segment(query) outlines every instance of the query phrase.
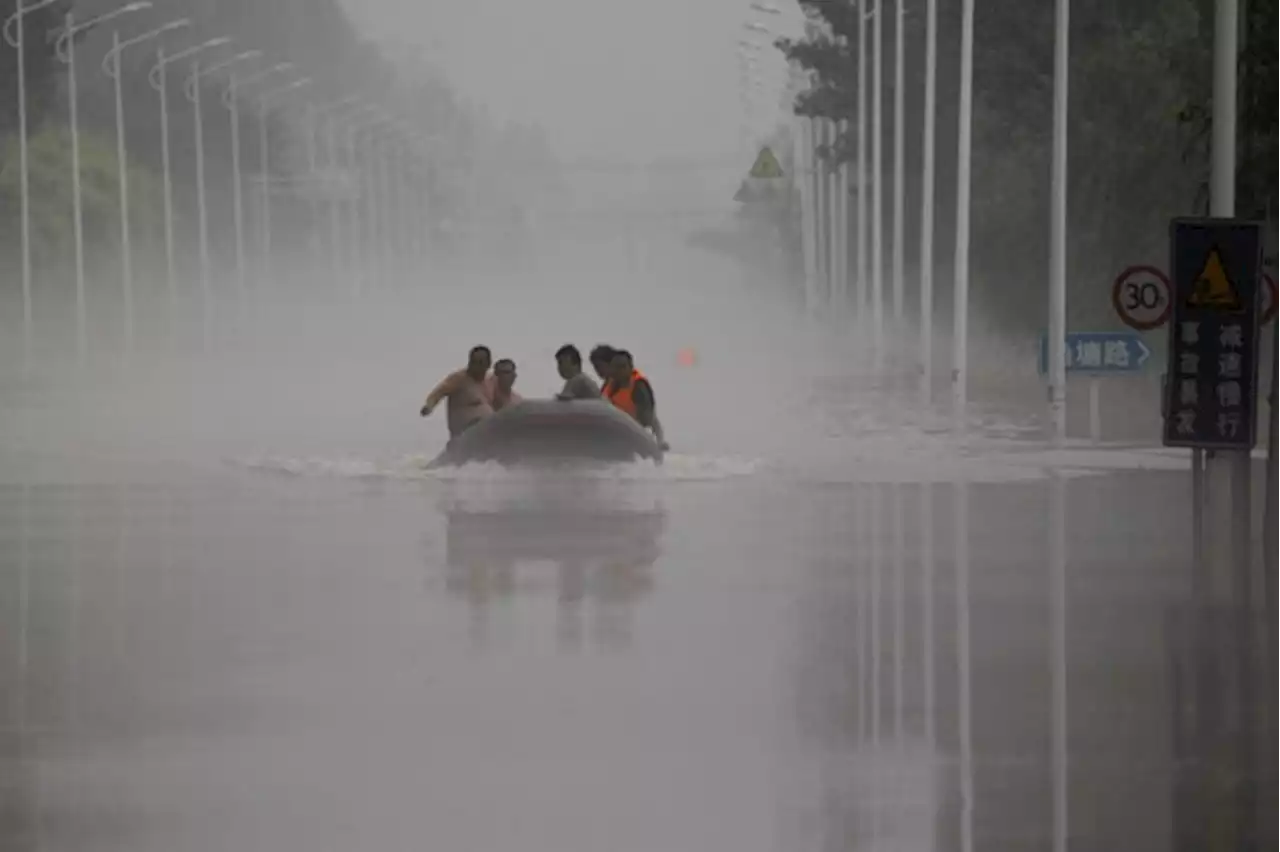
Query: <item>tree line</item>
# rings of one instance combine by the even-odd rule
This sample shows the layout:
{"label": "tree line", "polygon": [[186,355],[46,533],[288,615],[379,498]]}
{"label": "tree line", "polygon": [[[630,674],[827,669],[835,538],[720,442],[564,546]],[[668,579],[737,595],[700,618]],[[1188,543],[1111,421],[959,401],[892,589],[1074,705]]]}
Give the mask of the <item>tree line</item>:
{"label": "tree line", "polygon": [[[1072,0],[1070,43],[1068,250],[1069,322],[1109,320],[1108,287],[1118,270],[1135,262],[1167,266],[1167,221],[1175,215],[1207,215],[1208,141],[1211,114],[1212,0]],[[1054,13],[1053,0],[977,0],[975,11],[971,248],[972,296],[990,317],[1023,328],[1040,328],[1046,314]],[[1249,2],[1242,20],[1237,209],[1238,216],[1273,219],[1276,200],[1276,3]],[[797,96],[794,109],[797,115],[850,120],[850,131],[822,154],[830,165],[856,157],[858,11],[855,2],[798,0],[811,25],[803,38],[778,40],[777,48],[808,75],[812,85]],[[936,243],[939,282],[948,281],[954,234],[960,14],[959,0],[938,0]],[[906,256],[911,259],[918,243],[924,40],[923,2],[910,2],[905,31]],[[893,2],[877,0],[884,18],[884,175],[891,177],[893,117]],[[944,308],[950,295],[944,284],[938,290]],[[871,74],[871,38],[868,24],[868,82]]]}
{"label": "tree line", "polygon": [[[293,63],[295,76],[309,76],[307,97],[318,104],[354,95],[380,104],[425,141],[422,167],[400,178],[430,198],[428,228],[467,215],[475,200],[469,184],[482,169],[477,150],[504,151],[517,146],[549,173],[554,167],[550,147],[538,129],[497,124],[461,98],[439,72],[407,50],[390,50],[362,38],[336,0],[170,0],[86,32],[77,44],[77,57],[86,232],[91,241],[110,243],[116,193],[114,104],[110,80],[98,70],[116,26],[126,38],[177,18],[190,18],[191,27],[165,40],[169,54],[220,35],[233,39],[230,45],[208,53],[208,63],[247,49],[262,51],[261,67],[279,62]],[[82,22],[121,4],[63,0],[23,15],[33,227],[37,264],[63,257],[70,234],[67,127],[66,67],[55,54],[56,37],[69,10]],[[156,61],[156,41],[127,50],[122,59],[125,133],[131,160],[132,222],[143,235],[157,232],[157,177],[161,163],[160,102],[146,78]],[[18,235],[17,51],[0,44],[0,245],[10,257]],[[183,93],[187,62],[171,65],[168,98],[175,200],[180,232],[194,223],[195,151],[192,107]],[[209,216],[219,223],[229,219],[231,169],[229,121],[219,97],[224,83],[209,79],[202,91]],[[305,163],[299,131],[277,109],[268,116],[274,174],[302,171]],[[241,165],[246,176],[259,171],[257,111],[245,107],[241,120]],[[215,234],[225,252],[226,234]]]}

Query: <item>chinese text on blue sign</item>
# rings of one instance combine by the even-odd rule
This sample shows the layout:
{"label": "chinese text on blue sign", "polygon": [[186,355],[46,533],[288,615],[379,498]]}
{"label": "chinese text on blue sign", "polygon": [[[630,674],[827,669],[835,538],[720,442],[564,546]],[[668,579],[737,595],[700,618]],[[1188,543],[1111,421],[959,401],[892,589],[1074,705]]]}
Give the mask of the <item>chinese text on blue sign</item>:
{"label": "chinese text on blue sign", "polygon": [[1170,330],[1163,439],[1166,446],[1218,449],[1250,450],[1255,444],[1259,283],[1261,272],[1261,227],[1256,223],[1222,219],[1178,219],[1172,223],[1172,258],[1173,312]]}
{"label": "chinese text on blue sign", "polygon": [[[1071,332],[1066,335],[1064,355],[1066,370],[1070,372],[1109,373],[1140,371],[1151,353],[1137,333],[1124,331],[1112,332]],[[1047,373],[1048,351],[1047,335],[1042,335],[1039,364],[1041,373]]]}

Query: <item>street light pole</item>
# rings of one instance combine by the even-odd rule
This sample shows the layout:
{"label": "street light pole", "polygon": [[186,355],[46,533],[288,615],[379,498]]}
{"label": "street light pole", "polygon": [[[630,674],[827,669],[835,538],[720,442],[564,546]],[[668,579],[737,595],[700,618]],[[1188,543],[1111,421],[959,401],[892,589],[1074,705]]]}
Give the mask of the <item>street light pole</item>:
{"label": "street light pole", "polygon": [[117,140],[118,193],[121,243],[120,250],[125,339],[124,343],[126,356],[132,353],[134,345],[133,290],[132,251],[130,235],[126,129],[124,120],[121,65],[121,56],[123,49],[160,36],[173,30],[189,26],[191,20],[184,18],[168,22],[148,32],[121,42],[118,29],[112,32],[112,49],[103,57],[103,72],[113,79]]}
{"label": "street light pole", "polygon": [[202,69],[198,60],[192,62],[190,72],[185,85],[185,95],[193,105],[195,143],[200,269],[200,280],[202,303],[202,330],[204,347],[208,347],[210,332],[210,313],[212,306],[211,279],[211,265],[208,230],[208,214],[204,158],[202,92],[200,81],[204,77],[230,67],[237,63],[261,57],[261,50],[248,50]]}
{"label": "street light pole", "polygon": [[867,216],[869,208],[866,192],[868,175],[867,164],[867,86],[866,75],[867,65],[866,0],[857,0],[858,20],[857,120],[857,181],[858,185],[857,206],[857,233],[856,238],[858,271],[857,294],[857,314],[860,327],[865,334],[868,308],[869,265],[867,253],[868,239],[868,225]]}
{"label": "street light pole", "polygon": [[87,352],[87,305],[84,245],[80,153],[78,126],[78,88],[75,55],[73,14],[69,12],[65,15],[64,24],[67,35],[67,50],[66,54],[69,120],[72,164],[73,228],[76,299],[76,333],[78,362],[83,365]]}
{"label": "street light pole", "polygon": [[894,333],[900,335],[903,331],[905,291],[904,274],[904,139],[905,129],[904,112],[905,108],[904,93],[905,83],[904,64],[905,40],[904,36],[905,14],[905,0],[895,0],[895,71],[894,94],[894,168],[893,181],[894,207],[892,224],[893,234],[893,249],[892,262],[894,313]]}
{"label": "street light pole", "polygon": [[167,85],[167,66],[171,63],[194,55],[202,51],[229,43],[230,39],[226,37],[219,37],[171,55],[165,53],[163,46],[157,48],[157,60],[149,75],[149,82],[159,95],[161,128],[165,251],[166,269],[166,282],[170,304],[171,326],[177,319],[177,295],[171,163]]}
{"label": "street light pole", "polygon": [[[967,342],[968,326],[971,164],[972,128],[972,101],[974,0],[962,0],[961,45],[957,155],[957,197],[954,279],[952,375],[951,380],[952,412],[956,427],[963,430],[967,404]],[[1057,348],[1051,344],[1050,352]]]}
{"label": "street light pole", "polygon": [[23,19],[25,15],[51,4],[55,0],[42,0],[26,7],[21,0],[14,0],[16,10],[3,24],[3,35],[7,43],[16,50],[17,68],[16,72],[19,149],[20,233],[21,272],[23,307],[23,360],[24,370],[29,367],[34,334],[33,324],[31,247],[30,242],[30,199],[25,66],[25,39]]}
{"label": "street light pole", "polygon": [[1066,379],[1065,356],[1066,316],[1067,138],[1069,56],[1069,0],[1055,0],[1055,24],[1051,171],[1050,260],[1049,278],[1048,357],[1050,416],[1054,442],[1060,444],[1066,439]]}
{"label": "street light pole", "polygon": [[261,205],[261,241],[263,286],[270,286],[273,279],[271,232],[271,195],[268,108],[270,98],[306,86],[311,82],[311,78],[301,78],[258,95],[259,107],[258,115],[260,152],[259,153],[262,186]]}
{"label": "street light pole", "polygon": [[920,267],[920,398],[922,405],[929,406],[932,399],[933,369],[933,264],[936,95],[937,0],[926,0],[926,54],[923,135],[923,156]]}
{"label": "street light pole", "polygon": [[292,68],[292,63],[283,62],[240,79],[232,72],[222,96],[222,103],[230,111],[230,121],[233,192],[233,211],[236,269],[238,293],[242,300],[247,290],[246,258],[243,213],[243,203],[238,94],[241,87],[249,85],[270,75]]}
{"label": "street light pole", "polygon": [[884,0],[873,0],[872,106],[871,132],[872,136],[872,244],[871,251],[873,299],[873,361],[875,374],[879,377],[884,370],[884,327],[883,236],[882,103],[883,29],[881,7]]}

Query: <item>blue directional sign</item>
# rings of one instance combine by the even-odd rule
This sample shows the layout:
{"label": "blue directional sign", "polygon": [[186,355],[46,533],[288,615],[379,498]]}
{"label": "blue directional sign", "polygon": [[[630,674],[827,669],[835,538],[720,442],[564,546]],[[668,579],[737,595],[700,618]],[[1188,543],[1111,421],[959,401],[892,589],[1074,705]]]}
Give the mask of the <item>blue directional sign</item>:
{"label": "blue directional sign", "polygon": [[[1139,372],[1152,353],[1138,333],[1130,331],[1111,331],[1107,332],[1071,332],[1066,335],[1065,346],[1066,371],[1073,372],[1098,374]],[[1042,333],[1040,343],[1039,371],[1042,375],[1048,373],[1048,336]]]}
{"label": "blue directional sign", "polygon": [[1250,451],[1256,443],[1257,385],[1262,267],[1262,226],[1255,222],[1227,219],[1175,219],[1171,228],[1171,270],[1173,305],[1170,327],[1163,437],[1164,446]]}

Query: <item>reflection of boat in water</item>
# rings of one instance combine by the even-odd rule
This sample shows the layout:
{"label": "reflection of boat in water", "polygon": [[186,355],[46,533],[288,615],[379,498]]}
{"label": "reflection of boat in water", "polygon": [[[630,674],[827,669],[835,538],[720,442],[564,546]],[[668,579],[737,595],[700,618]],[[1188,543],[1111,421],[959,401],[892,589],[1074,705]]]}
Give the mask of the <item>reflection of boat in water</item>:
{"label": "reflection of boat in water", "polygon": [[570,645],[580,642],[582,603],[589,600],[594,609],[600,638],[614,644],[626,644],[631,607],[653,589],[652,568],[660,556],[666,517],[661,508],[624,508],[604,500],[592,501],[590,494],[568,501],[534,497],[498,507],[453,507],[446,510],[446,589],[471,603],[474,630],[486,631],[488,604],[516,596],[547,596],[556,599],[560,637]]}
{"label": "reflection of boat in water", "polygon": [[450,442],[442,453],[431,463],[432,467],[491,461],[506,465],[555,463],[567,461],[620,462],[642,459],[662,460],[662,451],[653,437],[628,416],[606,402],[593,400],[525,400],[519,404],[502,410],[478,423]]}

